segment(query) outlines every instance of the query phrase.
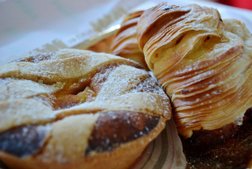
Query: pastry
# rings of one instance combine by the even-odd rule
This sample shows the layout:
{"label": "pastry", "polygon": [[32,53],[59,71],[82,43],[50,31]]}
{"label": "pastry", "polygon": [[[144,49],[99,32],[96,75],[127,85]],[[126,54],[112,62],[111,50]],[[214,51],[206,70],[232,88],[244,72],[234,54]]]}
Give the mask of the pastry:
{"label": "pastry", "polygon": [[252,37],[245,25],[238,21],[234,20],[222,20],[218,11],[214,9],[195,5],[181,7],[173,6],[164,3],[144,12],[138,24],[138,39],[139,45],[143,51],[148,65],[165,89],[167,94],[171,97],[175,110],[174,117],[177,123],[180,133],[185,137],[191,137],[194,131],[201,130],[215,130],[232,123],[242,123],[242,119],[247,109],[252,107],[252,89],[250,85],[252,81]]}
{"label": "pastry", "polygon": [[159,5],[143,12],[138,20],[137,31],[138,42],[134,42],[134,46],[139,48],[138,50],[143,52],[148,66],[154,73],[170,97],[175,108],[173,113],[180,133],[183,137],[182,138],[184,149],[188,161],[187,168],[191,169],[234,168],[251,168],[252,150],[251,144],[252,140],[252,117],[251,92],[249,86],[251,79],[251,35],[244,24],[238,20],[230,19],[222,19],[217,10],[196,5],[192,5],[181,7],[163,3]]}
{"label": "pastry", "polygon": [[173,116],[180,134],[183,136],[184,150],[186,153],[188,162],[188,168],[203,168],[207,169],[218,168],[245,168],[251,165],[252,153],[252,149],[251,145],[252,139],[251,111],[252,103],[252,36],[246,27],[242,22],[233,19],[227,20],[223,20],[217,10],[212,8],[202,7],[198,5],[178,6],[162,3],[157,6],[147,10],[142,14],[137,27],[137,35],[139,47],[143,51],[147,64],[162,85],[166,92],[170,96],[174,109]]}
{"label": "pastry", "polygon": [[142,52],[138,46],[136,33],[137,25],[139,19],[143,11],[136,11],[126,16],[122,23],[120,28],[115,35],[114,40],[113,38],[111,49],[112,47],[112,53],[119,56],[126,58],[131,59],[137,62],[143,67],[147,70],[147,66]]}
{"label": "pastry", "polygon": [[96,169],[120,169],[129,168],[140,155],[148,144],[161,132],[171,115],[171,110],[168,98],[149,72],[139,68],[137,64],[128,60],[109,54],[70,49],[63,49],[56,52],[36,55],[0,67],[0,88],[1,92],[0,101],[0,158],[9,168],[18,169]]}

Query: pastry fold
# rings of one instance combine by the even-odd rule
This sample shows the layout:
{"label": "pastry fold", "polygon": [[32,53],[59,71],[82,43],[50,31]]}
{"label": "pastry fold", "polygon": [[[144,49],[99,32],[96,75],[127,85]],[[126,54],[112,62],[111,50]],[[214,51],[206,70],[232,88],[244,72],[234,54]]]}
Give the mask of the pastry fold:
{"label": "pastry fold", "polygon": [[126,16],[122,23],[120,28],[117,32],[112,42],[112,53],[119,56],[133,60],[137,62],[143,67],[148,70],[145,60],[144,56],[138,45],[137,38],[137,24],[139,20],[140,17],[144,11],[136,11]]}
{"label": "pastry fold", "polygon": [[166,3],[162,4],[147,10],[143,13],[138,23],[137,31],[137,35],[139,46],[143,52],[148,66],[153,72],[164,88],[166,92],[171,98],[175,109],[174,116],[179,131],[185,138],[192,137],[193,131],[200,130],[212,130],[221,128],[226,125],[233,123],[240,125],[246,110],[252,106],[252,90],[251,86],[252,80],[252,36],[244,24],[236,20],[223,20],[216,9],[195,5],[181,6],[172,6]]}

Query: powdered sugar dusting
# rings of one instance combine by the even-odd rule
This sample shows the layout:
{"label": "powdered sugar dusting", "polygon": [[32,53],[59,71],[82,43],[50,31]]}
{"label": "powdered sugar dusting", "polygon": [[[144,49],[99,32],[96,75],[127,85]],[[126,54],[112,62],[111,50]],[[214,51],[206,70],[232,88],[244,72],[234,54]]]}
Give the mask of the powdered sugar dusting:
{"label": "powdered sugar dusting", "polygon": [[[4,131],[13,127],[29,125],[46,124],[50,123],[50,127],[38,127],[38,132],[43,133],[50,133],[46,147],[43,151],[43,155],[39,156],[40,160],[47,162],[56,161],[60,163],[68,162],[75,158],[84,158],[83,155],[89,135],[99,113],[94,115],[90,113],[113,111],[139,112],[146,114],[151,118],[153,116],[169,118],[171,113],[168,99],[161,88],[159,88],[156,80],[149,73],[144,70],[136,68],[126,64],[135,64],[127,60],[111,55],[105,54],[98,54],[86,51],[82,51],[67,49],[36,58],[32,58],[13,64],[10,74],[8,71],[8,65],[4,70],[7,74],[2,74],[0,69],[0,86],[6,87],[6,94],[0,97],[0,131]],[[66,97],[69,100],[73,99],[75,104],[55,110],[52,105],[55,99]],[[86,96],[82,93],[87,89],[92,93],[93,98],[87,102],[84,98],[77,98]],[[24,127],[21,134],[27,134],[28,129]],[[139,132],[136,138],[144,136],[144,132]],[[138,124],[140,119],[136,117],[133,122]],[[114,138],[118,138],[118,133],[113,133]],[[148,133],[150,129],[144,126]],[[80,80],[85,78],[85,83]],[[77,139],[82,135],[83,139]],[[81,128],[79,124],[85,125]],[[129,125],[130,121],[125,121]],[[115,120],[116,116],[111,119]],[[51,126],[57,127],[52,129]],[[76,82],[76,87],[73,87]]]}

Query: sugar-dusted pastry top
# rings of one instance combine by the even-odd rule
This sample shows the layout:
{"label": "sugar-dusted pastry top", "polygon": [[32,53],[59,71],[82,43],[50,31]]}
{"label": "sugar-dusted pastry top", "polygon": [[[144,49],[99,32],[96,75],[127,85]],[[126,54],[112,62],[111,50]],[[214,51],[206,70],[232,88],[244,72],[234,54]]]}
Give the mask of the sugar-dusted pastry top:
{"label": "sugar-dusted pastry top", "polygon": [[212,8],[203,7],[196,5],[180,6],[171,6],[166,3],[162,4],[147,10],[143,13],[138,23],[138,43],[145,56],[148,67],[152,70],[172,100],[175,110],[174,116],[180,132],[184,137],[189,137],[197,130],[214,130],[233,123],[241,125],[244,114],[248,108],[252,107],[252,90],[251,86],[252,80],[252,36],[244,24],[236,20],[223,20],[217,10]]}
{"label": "sugar-dusted pastry top", "polygon": [[[137,64],[128,60],[108,54],[70,49],[63,49],[56,52],[38,55],[4,65],[0,69],[0,159],[13,169],[17,167],[24,168],[76,168],[125,168],[132,164],[148,144],[152,140],[159,134],[164,127],[166,120],[170,119],[171,113],[169,100],[154,78],[147,71],[138,68]],[[117,158],[125,158],[122,162]]]}
{"label": "sugar-dusted pastry top", "polygon": [[142,66],[147,69],[147,67],[144,56],[142,52],[138,46],[137,39],[137,24],[139,20],[139,19],[144,11],[137,11],[132,13],[131,13],[125,17],[122,23],[120,28],[115,35],[115,38],[113,39],[111,48],[113,54],[118,55],[122,57],[131,59],[137,62]]}

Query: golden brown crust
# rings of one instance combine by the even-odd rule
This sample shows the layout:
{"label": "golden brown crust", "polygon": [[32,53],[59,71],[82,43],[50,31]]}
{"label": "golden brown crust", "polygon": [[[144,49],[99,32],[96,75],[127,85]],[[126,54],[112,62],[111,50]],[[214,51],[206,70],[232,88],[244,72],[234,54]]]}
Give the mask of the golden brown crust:
{"label": "golden brown crust", "polygon": [[156,127],[159,122],[160,118],[158,116],[154,116],[138,112],[120,111],[118,112],[107,112],[103,113],[99,116],[97,120],[94,128],[90,136],[89,145],[85,152],[87,154],[91,154],[93,151],[98,152],[102,152],[111,151],[122,143],[126,143],[148,134],[152,129]]}
{"label": "golden brown crust", "polygon": [[213,130],[218,129],[228,124],[235,123],[241,119],[248,108],[252,107],[252,91],[250,86],[252,78],[252,50],[251,46],[252,42],[252,37],[245,25],[238,21],[234,20],[228,21],[222,20],[217,10],[196,5],[190,5],[182,7],[172,6],[166,3],[163,3],[144,12],[141,17],[138,24],[138,39],[139,45],[143,51],[149,68],[152,70],[165,89],[167,94],[171,97],[175,108],[174,116],[180,133],[185,137],[190,137],[194,131],[201,130]]}
{"label": "golden brown crust", "polygon": [[31,169],[39,169],[46,168],[50,169],[65,168],[87,169],[96,168],[128,168],[142,152],[147,145],[161,132],[165,125],[165,121],[169,119],[171,115],[169,101],[167,97],[154,78],[146,71],[138,68],[137,64],[128,60],[111,55],[70,49],[65,49],[57,52],[35,57],[28,58],[15,62],[0,67],[0,88],[5,89],[0,99],[0,157],[10,168]]}
{"label": "golden brown crust", "polygon": [[164,127],[165,123],[159,123],[157,127],[152,130],[147,136],[143,136],[140,140],[136,140],[123,144],[118,148],[117,148],[112,151],[108,151],[103,153],[99,153],[93,154],[89,156],[85,156],[77,159],[71,163],[61,163],[53,161],[46,161],[44,162],[37,158],[25,158],[21,159],[11,155],[0,152],[1,159],[3,159],[10,168],[21,169],[45,169],[43,168],[53,169],[57,168],[64,169],[74,168],[79,169],[107,169],[108,167],[112,169],[124,169],[129,167],[141,154],[144,149],[148,144],[150,140],[154,139],[162,128]]}
{"label": "golden brown crust", "polygon": [[138,21],[143,11],[135,11],[137,12],[130,13],[124,20],[120,28],[117,32],[114,39],[113,38],[112,47],[112,53],[116,55],[117,55],[133,60],[137,62],[146,69],[148,69],[146,63],[144,59],[144,56],[138,45],[137,40],[136,32],[137,26]]}

